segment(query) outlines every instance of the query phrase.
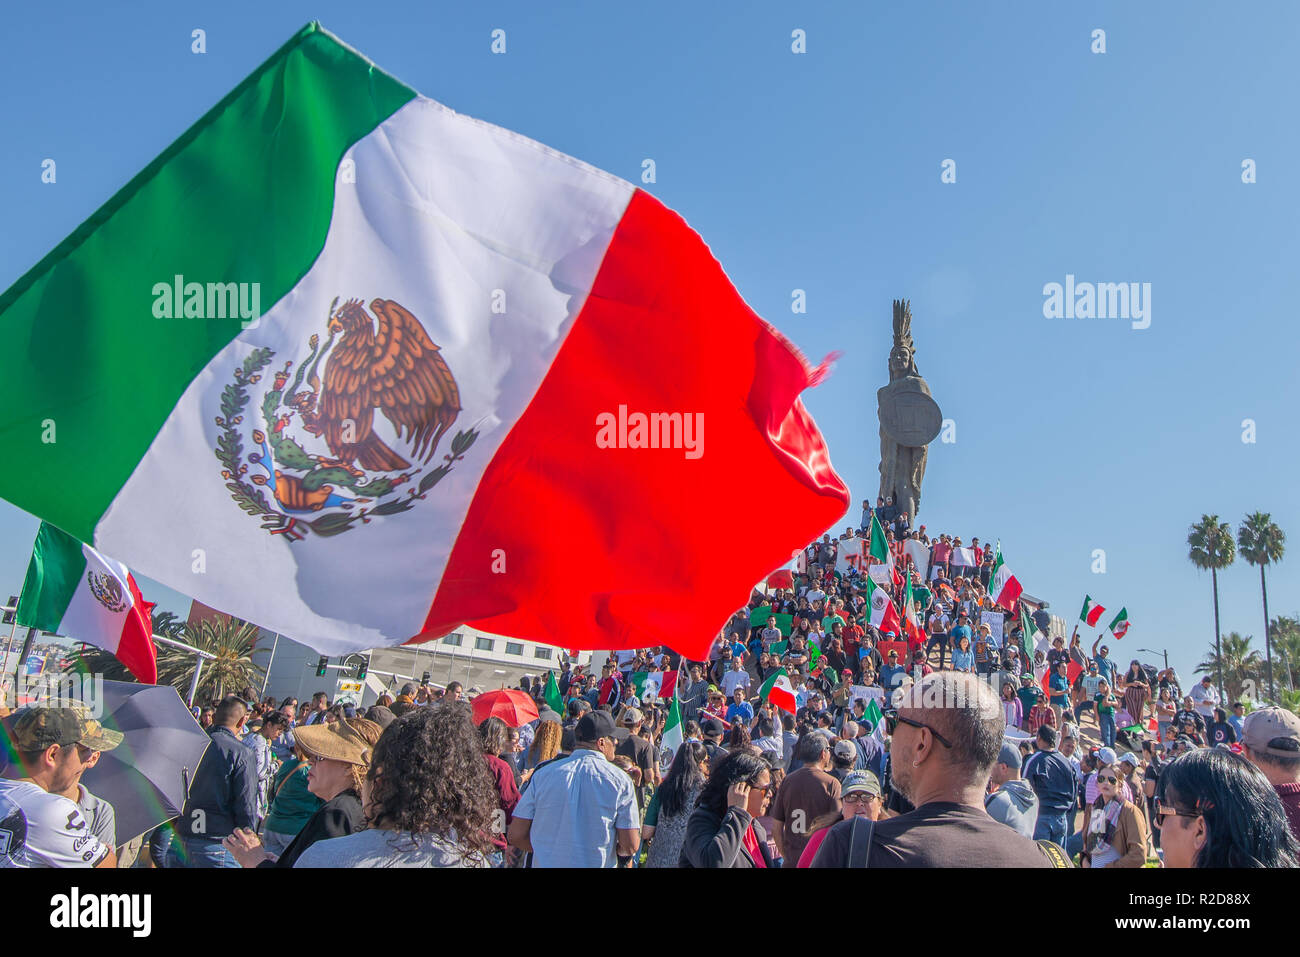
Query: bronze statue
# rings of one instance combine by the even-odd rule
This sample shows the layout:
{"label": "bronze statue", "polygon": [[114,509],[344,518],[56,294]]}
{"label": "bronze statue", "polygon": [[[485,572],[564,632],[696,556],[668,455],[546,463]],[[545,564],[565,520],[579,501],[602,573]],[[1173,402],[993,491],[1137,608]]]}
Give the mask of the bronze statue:
{"label": "bronze statue", "polygon": [[877,392],[881,447],[881,480],[879,496],[891,499],[899,513],[906,512],[914,524],[919,507],[921,486],[927,459],[927,445],[937,437],[942,426],[942,415],[915,363],[915,350],[910,331],[911,322],[910,301],[894,300],[893,305],[893,345],[889,357],[890,383]]}

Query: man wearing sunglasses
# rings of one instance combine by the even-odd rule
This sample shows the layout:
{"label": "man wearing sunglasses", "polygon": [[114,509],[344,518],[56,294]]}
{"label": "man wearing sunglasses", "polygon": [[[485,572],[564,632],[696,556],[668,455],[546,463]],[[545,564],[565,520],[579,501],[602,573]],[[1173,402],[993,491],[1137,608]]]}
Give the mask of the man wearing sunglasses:
{"label": "man wearing sunglasses", "polygon": [[13,779],[0,781],[0,868],[60,867],[116,867],[114,849],[98,840],[77,805],[62,794],[74,788],[98,752],[115,749],[122,741],[122,733],[106,729],[75,708],[28,707],[10,717],[12,733],[4,736],[8,749],[16,753],[18,761],[8,770]]}
{"label": "man wearing sunglasses", "polygon": [[[812,867],[845,867],[857,856],[869,867],[1049,867],[1052,863],[1038,845],[991,818],[984,808],[984,797],[991,772],[1001,752],[1006,723],[996,693],[972,674],[942,671],[926,677],[902,692],[899,709],[889,721],[892,731],[890,752],[893,783],[916,809],[869,826],[852,819],[836,824],[826,837]],[[863,852],[859,843],[865,837],[867,846]]]}

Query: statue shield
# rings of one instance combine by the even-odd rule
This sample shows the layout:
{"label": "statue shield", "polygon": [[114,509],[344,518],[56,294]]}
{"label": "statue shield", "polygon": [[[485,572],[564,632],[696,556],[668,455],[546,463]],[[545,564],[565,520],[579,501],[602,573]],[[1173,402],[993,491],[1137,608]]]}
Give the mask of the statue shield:
{"label": "statue shield", "polygon": [[924,447],[937,437],[942,427],[942,415],[937,404],[930,395],[928,388],[923,380],[917,377],[907,376],[894,381],[878,390],[878,414],[882,429],[887,437],[900,445],[912,447]]}

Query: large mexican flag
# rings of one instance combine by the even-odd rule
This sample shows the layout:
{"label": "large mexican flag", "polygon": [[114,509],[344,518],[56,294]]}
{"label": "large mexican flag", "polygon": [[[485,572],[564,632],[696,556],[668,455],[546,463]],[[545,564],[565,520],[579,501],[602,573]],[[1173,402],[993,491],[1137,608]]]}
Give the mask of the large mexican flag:
{"label": "large mexican flag", "polygon": [[142,682],[152,684],[157,682],[156,650],[152,640],[152,603],[144,601],[133,577],[124,565],[107,557],[47,523],[40,524],[16,613],[17,624],[61,635],[110,651]]}
{"label": "large mexican flag", "polygon": [[[849,495],[799,394],[824,375],[747,307],[703,242],[675,213],[633,185],[507,130],[459,114],[409,89],[314,24],[304,28],[0,297],[0,324],[11,347],[0,360],[0,441],[13,467],[0,472],[0,496],[180,592],[331,654],[437,636],[467,622],[486,631],[591,650],[666,644],[696,659],[755,582],[845,513]],[[780,500],[760,539],[720,566],[712,529],[768,510]]]}

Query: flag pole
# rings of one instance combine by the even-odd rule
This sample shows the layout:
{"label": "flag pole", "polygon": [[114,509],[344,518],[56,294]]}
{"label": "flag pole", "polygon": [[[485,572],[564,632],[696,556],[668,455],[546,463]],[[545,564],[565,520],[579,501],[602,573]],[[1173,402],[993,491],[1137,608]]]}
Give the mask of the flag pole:
{"label": "flag pole", "polygon": [[276,632],[274,636],[273,646],[266,670],[264,676],[264,680],[260,696],[264,699],[266,695],[270,672],[278,646],[278,640],[279,636]]}

